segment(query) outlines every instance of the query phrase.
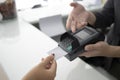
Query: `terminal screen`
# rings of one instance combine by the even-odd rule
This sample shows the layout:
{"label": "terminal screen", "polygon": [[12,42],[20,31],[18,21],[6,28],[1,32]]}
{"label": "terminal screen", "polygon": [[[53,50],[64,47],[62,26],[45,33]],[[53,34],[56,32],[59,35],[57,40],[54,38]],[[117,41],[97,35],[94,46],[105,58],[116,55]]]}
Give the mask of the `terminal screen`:
{"label": "terminal screen", "polygon": [[75,34],[77,36],[82,39],[85,39],[91,35],[84,30],[81,31]]}

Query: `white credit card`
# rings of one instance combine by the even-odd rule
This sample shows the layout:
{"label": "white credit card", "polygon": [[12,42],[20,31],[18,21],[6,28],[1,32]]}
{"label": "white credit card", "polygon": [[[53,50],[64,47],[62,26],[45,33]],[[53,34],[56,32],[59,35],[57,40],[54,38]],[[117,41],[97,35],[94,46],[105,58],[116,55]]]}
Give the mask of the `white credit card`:
{"label": "white credit card", "polygon": [[55,60],[56,60],[62,57],[67,54],[68,54],[68,53],[59,47],[57,47],[47,52],[49,55],[54,54],[55,54]]}

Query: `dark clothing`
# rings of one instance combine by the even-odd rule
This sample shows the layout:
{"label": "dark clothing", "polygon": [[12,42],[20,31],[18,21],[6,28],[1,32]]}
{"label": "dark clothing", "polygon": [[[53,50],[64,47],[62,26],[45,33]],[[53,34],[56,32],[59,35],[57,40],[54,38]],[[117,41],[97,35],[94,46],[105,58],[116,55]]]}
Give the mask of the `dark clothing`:
{"label": "dark clothing", "polygon": [[[115,24],[114,25],[111,29],[107,38],[107,42],[111,45],[120,45],[120,0],[108,0],[104,6],[103,9],[97,12],[92,12],[94,13],[96,17],[96,21],[94,26],[97,28],[106,28],[111,26],[111,24]],[[99,57],[93,57],[89,58],[81,57],[84,61],[92,65],[96,66],[100,66],[105,69],[105,70],[109,72],[120,80],[120,77],[116,77],[119,76],[120,76],[119,74],[120,74],[120,68],[117,67],[118,68],[117,70],[115,65],[117,63],[118,63],[119,67],[120,66],[119,59],[115,58]],[[115,69],[118,73],[113,72]],[[117,60],[117,62],[115,61]],[[116,75],[117,74],[119,75]]]}
{"label": "dark clothing", "polygon": [[[112,23],[113,24],[115,25],[111,28],[112,30],[111,29],[108,35],[107,40],[107,41],[110,45],[114,45],[119,46],[120,44],[120,0],[108,0],[103,8],[100,12],[96,12],[94,13],[96,17],[96,19],[95,26],[99,28],[103,28],[110,27]],[[108,61],[108,63],[103,65],[107,66],[106,65],[108,66],[106,67],[111,68],[107,71],[109,72],[112,71],[111,73],[116,77],[120,80],[120,77],[118,77],[116,76],[120,76],[119,73],[120,75],[120,68],[116,69],[115,68],[117,67],[115,67],[116,63],[119,65],[116,66],[119,66],[120,66],[120,59],[117,58],[111,58],[106,58],[106,61]],[[118,72],[116,74],[115,70]],[[112,70],[114,70],[114,74],[113,72]],[[116,61],[116,59],[117,59],[117,62]]]}
{"label": "dark clothing", "polygon": [[120,0],[108,0],[103,8],[101,12],[98,12],[94,13],[96,17],[96,21],[95,26],[101,28],[109,27],[110,25],[114,23],[114,26],[109,37],[108,38],[108,43],[112,45],[118,45],[120,40]]}

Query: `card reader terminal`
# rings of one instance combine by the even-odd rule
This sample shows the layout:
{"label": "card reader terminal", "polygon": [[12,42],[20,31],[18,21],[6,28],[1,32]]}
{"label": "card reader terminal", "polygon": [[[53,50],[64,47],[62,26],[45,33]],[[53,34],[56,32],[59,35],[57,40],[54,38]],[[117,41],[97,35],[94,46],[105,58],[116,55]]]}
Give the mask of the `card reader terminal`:
{"label": "card reader terminal", "polygon": [[105,37],[102,33],[93,28],[87,26],[83,28],[79,30],[78,30],[74,33],[70,32],[72,31],[65,32],[65,33],[61,35],[59,44],[57,45],[64,50],[64,51],[68,53],[68,54],[65,55],[65,57],[71,61],[75,59],[75,58],[79,56],[79,54],[84,52],[85,51],[84,48],[86,45],[95,43],[99,41],[104,41]]}

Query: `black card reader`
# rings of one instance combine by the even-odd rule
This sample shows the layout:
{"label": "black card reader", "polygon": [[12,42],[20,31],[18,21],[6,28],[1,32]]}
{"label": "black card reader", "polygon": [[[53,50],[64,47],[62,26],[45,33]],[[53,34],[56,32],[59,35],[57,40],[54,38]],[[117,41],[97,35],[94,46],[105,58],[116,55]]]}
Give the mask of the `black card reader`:
{"label": "black card reader", "polygon": [[72,31],[65,32],[65,33],[61,35],[59,44],[57,45],[60,47],[69,54],[65,55],[65,57],[71,61],[75,59],[75,58],[79,56],[79,54],[84,52],[84,50],[85,52],[84,47],[89,44],[93,44],[99,41],[104,41],[105,37],[102,33],[93,28],[87,26],[83,28],[79,30],[78,30],[74,33],[70,32]]}

